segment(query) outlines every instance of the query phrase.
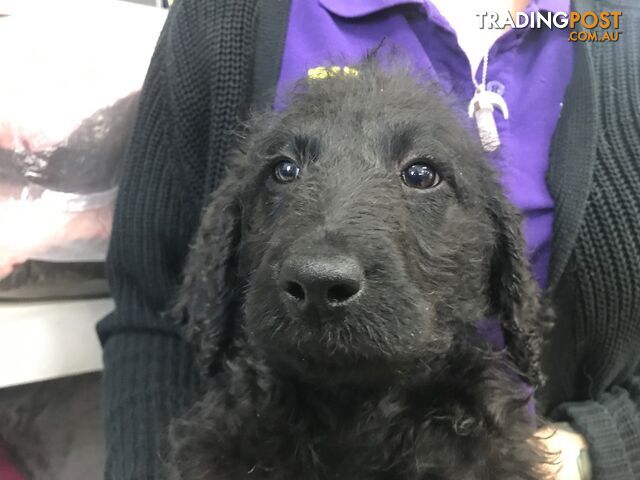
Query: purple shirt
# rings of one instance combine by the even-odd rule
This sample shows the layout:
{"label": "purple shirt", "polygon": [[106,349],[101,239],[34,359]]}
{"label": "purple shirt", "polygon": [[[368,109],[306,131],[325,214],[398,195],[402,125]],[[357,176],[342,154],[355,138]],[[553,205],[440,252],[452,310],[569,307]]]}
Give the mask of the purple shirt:
{"label": "purple shirt", "polygon": [[[561,110],[563,96],[573,68],[573,54],[567,31],[542,29],[509,30],[495,42],[489,53],[487,87],[501,94],[509,105],[510,117],[507,121],[498,113],[494,113],[502,145],[491,157],[499,171],[502,183],[510,200],[523,212],[525,237],[534,276],[542,287],[546,286],[552,234],[553,206],[545,181],[551,139]],[[287,34],[275,105],[281,109],[287,90],[311,68],[330,65],[352,65],[360,61],[365,53],[379,45],[382,39],[404,52],[418,70],[435,76],[447,92],[451,91],[466,102],[472,98],[475,88],[471,77],[468,59],[458,44],[455,33],[447,21],[428,0],[292,0]],[[569,11],[569,0],[533,0],[527,10]],[[404,15],[408,10],[400,5],[411,8],[418,15]],[[481,82],[482,67],[476,73],[476,81]]]}

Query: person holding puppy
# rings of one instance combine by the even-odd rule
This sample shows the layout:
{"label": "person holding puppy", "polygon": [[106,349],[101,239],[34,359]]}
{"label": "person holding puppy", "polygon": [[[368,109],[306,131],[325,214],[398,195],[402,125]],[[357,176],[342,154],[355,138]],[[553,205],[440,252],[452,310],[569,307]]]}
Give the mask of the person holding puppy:
{"label": "person holding puppy", "polygon": [[[314,69],[335,58],[345,58],[343,69],[384,40],[408,53],[416,69],[434,75],[446,90],[468,104],[485,149],[495,162],[511,201],[522,211],[533,273],[556,309],[557,319],[544,353],[548,383],[538,394],[538,412],[557,422],[555,435],[541,431],[551,450],[562,452],[553,479],[640,479],[640,223],[640,130],[638,60],[640,56],[640,11],[629,2],[607,2],[606,8],[623,12],[619,22],[624,33],[617,42],[569,43],[567,29],[481,29],[478,16],[462,15],[458,5],[441,1],[393,1],[281,0],[272,3],[243,0],[208,2],[178,0],[173,6],[150,67],[123,173],[108,263],[116,311],[100,323],[98,330],[104,347],[108,450],[107,479],[160,478],[168,421],[196,399],[200,384],[191,351],[174,323],[163,315],[170,305],[191,240],[208,197],[222,177],[225,159],[234,140],[229,134],[252,106],[281,108],[280,96],[300,76],[324,74]],[[545,12],[588,11],[605,8],[596,2],[486,0],[472,5],[478,11]]]}

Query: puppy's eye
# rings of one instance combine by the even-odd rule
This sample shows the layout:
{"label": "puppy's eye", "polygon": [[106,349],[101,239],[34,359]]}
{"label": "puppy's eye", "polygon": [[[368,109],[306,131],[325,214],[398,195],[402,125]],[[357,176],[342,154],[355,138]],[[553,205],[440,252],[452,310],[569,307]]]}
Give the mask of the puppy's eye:
{"label": "puppy's eye", "polygon": [[426,189],[432,188],[436,186],[441,182],[441,178],[435,169],[425,162],[417,162],[408,166],[402,171],[401,176],[404,183],[411,188]]}
{"label": "puppy's eye", "polygon": [[281,159],[283,160],[278,161],[275,165],[273,174],[276,181],[280,183],[287,183],[291,182],[295,180],[299,177],[300,172],[300,168],[293,160],[286,158]]}

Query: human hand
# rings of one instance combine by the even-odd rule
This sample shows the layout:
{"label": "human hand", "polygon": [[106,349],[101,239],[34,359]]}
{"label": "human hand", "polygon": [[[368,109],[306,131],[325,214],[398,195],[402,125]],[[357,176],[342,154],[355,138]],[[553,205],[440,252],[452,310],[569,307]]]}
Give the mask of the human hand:
{"label": "human hand", "polygon": [[590,480],[591,476],[590,469],[580,465],[579,459],[582,451],[586,451],[588,446],[583,436],[579,434],[564,427],[564,424],[556,424],[556,425],[545,427],[538,430],[535,435],[547,453],[549,459],[549,463],[543,466],[546,473],[545,480]]}

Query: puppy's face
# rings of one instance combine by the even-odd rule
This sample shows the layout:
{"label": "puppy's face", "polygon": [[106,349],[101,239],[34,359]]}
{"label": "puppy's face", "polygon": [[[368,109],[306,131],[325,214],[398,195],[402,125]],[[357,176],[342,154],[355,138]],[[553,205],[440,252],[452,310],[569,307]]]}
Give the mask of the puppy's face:
{"label": "puppy's face", "polygon": [[486,311],[490,255],[493,239],[492,223],[483,200],[484,185],[494,182],[477,148],[446,105],[435,93],[410,94],[402,83],[378,85],[351,79],[340,89],[319,86],[264,129],[248,154],[256,171],[250,199],[244,207],[240,257],[246,265],[245,321],[251,339],[294,361],[319,365],[375,362],[391,364],[446,349],[459,325],[476,321]]}
{"label": "puppy's face", "polygon": [[419,85],[408,75],[386,75],[375,69],[363,70],[358,77],[337,76],[310,82],[283,113],[267,115],[253,122],[244,152],[232,162],[231,171],[207,210],[187,266],[180,305],[187,308],[190,320],[186,336],[200,345],[202,362],[208,369],[241,328],[249,342],[268,352],[270,357],[303,372],[334,378],[354,372],[360,377],[379,374],[386,366],[392,371],[420,356],[444,355],[456,337],[488,313],[497,315],[514,346],[516,364],[528,373],[536,374],[530,362],[537,346],[531,320],[537,311],[536,292],[527,269],[517,219],[503,196],[477,142],[434,88]]}

